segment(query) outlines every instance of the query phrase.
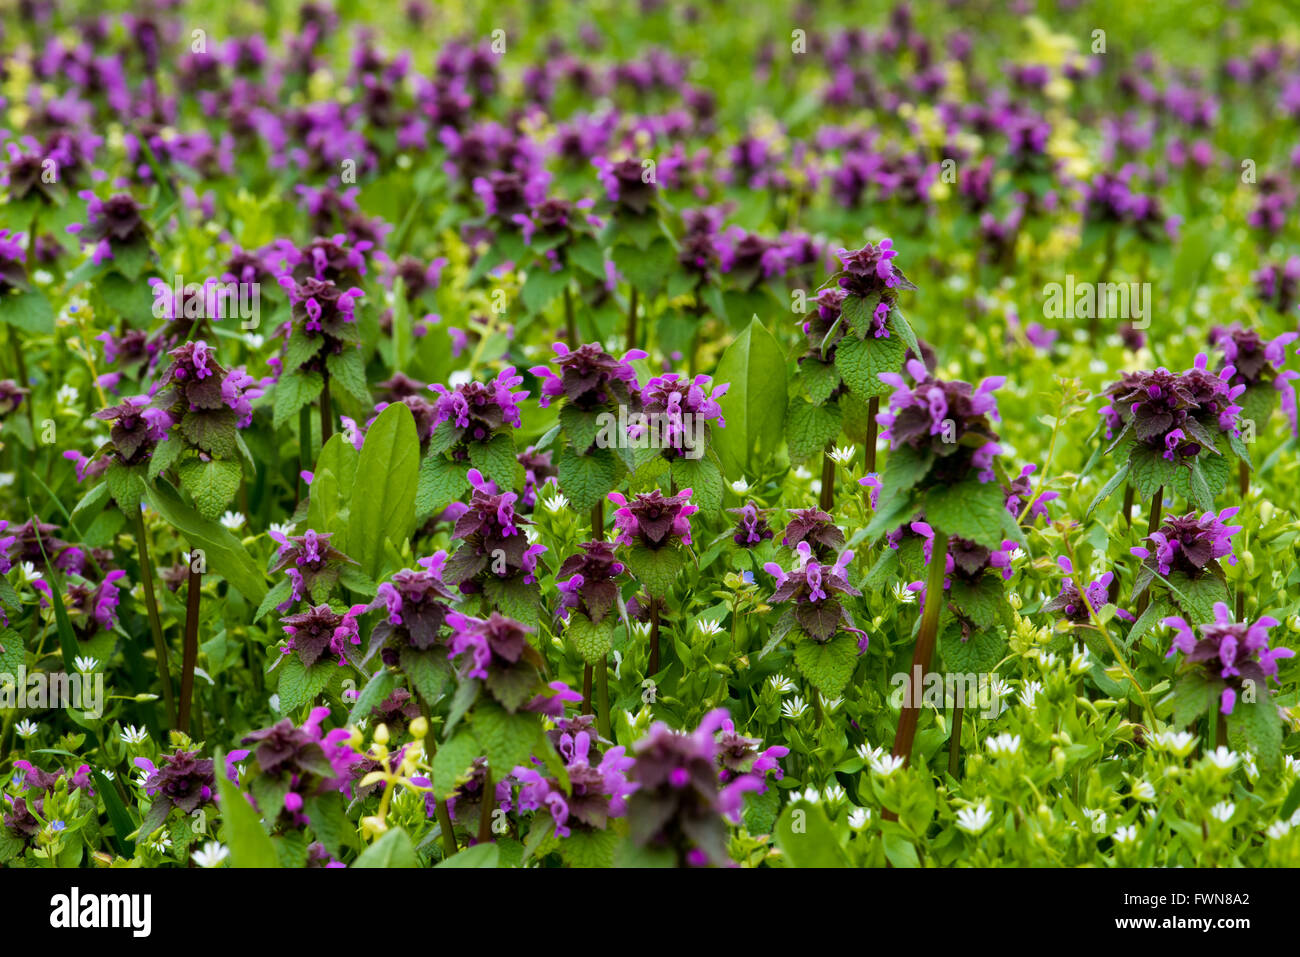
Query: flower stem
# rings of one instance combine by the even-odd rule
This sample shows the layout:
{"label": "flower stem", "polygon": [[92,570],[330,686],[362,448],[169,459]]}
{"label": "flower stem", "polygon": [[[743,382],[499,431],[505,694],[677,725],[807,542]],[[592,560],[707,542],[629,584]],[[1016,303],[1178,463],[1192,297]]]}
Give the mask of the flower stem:
{"label": "flower stem", "polygon": [[875,472],[877,467],[877,455],[878,429],[877,416],[879,412],[879,396],[873,396],[868,401],[868,417],[867,432],[865,442],[865,468],[868,473]]}
{"label": "flower stem", "polygon": [[597,712],[597,726],[599,735],[606,740],[611,740],[608,677],[608,659],[603,659],[600,663],[596,672],[598,701]]}
{"label": "flower stem", "polygon": [[[1147,538],[1159,530],[1162,513],[1162,506],[1164,486],[1159,486],[1152,501],[1148,524]],[[1151,590],[1147,589],[1138,599],[1135,611],[1136,616],[1140,617],[1146,610],[1149,604]]]}
{"label": "flower stem", "polygon": [[573,303],[571,291],[567,282],[564,289],[565,327],[567,340],[571,349],[577,349],[579,345],[577,334]]}
{"label": "flower stem", "polygon": [[589,664],[584,665],[582,700],[580,713],[585,715],[592,713],[592,696],[593,674],[593,666]]}
{"label": "flower stem", "polygon": [[137,507],[134,517],[134,528],[142,585],[150,628],[152,635],[163,694],[169,724],[175,726],[177,718],[174,694],[171,681],[168,650],[163,637],[155,590],[152,563],[149,551],[147,535],[143,519],[143,512]]}
{"label": "flower stem", "polygon": [[[936,529],[933,541],[921,623],[908,678],[915,673],[917,668],[928,669],[935,649],[941,608],[943,604],[944,584],[948,546],[948,535]],[[921,701],[913,701],[905,696],[892,753],[909,763],[921,707]]]}
{"label": "flower stem", "polygon": [[835,464],[830,455],[834,445],[828,442],[823,454],[821,481],[821,489],[819,499],[819,505],[822,510],[828,513],[832,511],[834,503]]}
{"label": "flower stem", "polygon": [[1128,527],[1132,528],[1132,512],[1134,501],[1134,491],[1131,485],[1126,484],[1124,493],[1122,509],[1123,516]]}
{"label": "flower stem", "polygon": [[[445,801],[435,797],[435,815],[439,823],[444,854],[444,860],[456,854],[458,849],[454,833],[454,828]],[[428,703],[417,691],[417,697],[421,713],[431,728],[424,740],[430,761],[436,756],[437,750],[435,737],[432,731],[431,713]]]}
{"label": "flower stem", "polygon": [[322,391],[320,397],[320,428],[322,448],[332,435],[332,405],[330,387],[330,378],[328,370],[322,370],[323,380]]}
{"label": "flower stem", "polygon": [[638,291],[634,285],[631,290],[627,317],[626,338],[626,348],[630,350],[636,348],[638,335],[637,322]]}
{"label": "flower stem", "polygon": [[961,705],[955,705],[953,711],[952,728],[950,736],[950,740],[948,770],[950,775],[955,779],[959,776],[960,766],[961,743],[964,709]]}
{"label": "flower stem", "polygon": [[200,593],[202,573],[195,569],[193,557],[191,553],[187,589],[187,601],[178,720],[179,731],[189,734],[195,669],[197,661],[199,616],[200,612]]}
{"label": "flower stem", "polygon": [[1248,495],[1250,484],[1250,479],[1251,473],[1250,466],[1244,461],[1239,461],[1238,476],[1239,493],[1240,497],[1244,499]]}
{"label": "flower stem", "polygon": [[485,775],[483,786],[483,792],[480,807],[480,815],[477,839],[479,843],[490,842],[491,834],[492,816],[495,804],[494,784],[490,768]]}
{"label": "flower stem", "polygon": [[659,670],[660,658],[659,639],[660,615],[657,601],[652,596],[651,601],[651,623],[650,646],[648,670],[649,675],[657,674]]}
{"label": "flower stem", "polygon": [[299,492],[298,498],[299,502],[305,496],[307,489],[306,481],[301,477],[301,473],[310,469],[312,464],[312,443],[311,410],[310,404],[306,404],[299,411],[299,481],[296,486]]}

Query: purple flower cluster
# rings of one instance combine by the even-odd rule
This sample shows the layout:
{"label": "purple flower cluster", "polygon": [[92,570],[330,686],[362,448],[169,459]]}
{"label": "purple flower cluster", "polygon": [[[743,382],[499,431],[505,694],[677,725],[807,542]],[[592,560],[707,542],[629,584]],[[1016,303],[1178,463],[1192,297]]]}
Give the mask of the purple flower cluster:
{"label": "purple flower cluster", "polygon": [[546,366],[533,367],[530,372],[544,380],[539,397],[540,406],[546,409],[554,399],[565,398],[567,406],[586,411],[606,410],[611,403],[633,405],[638,392],[637,374],[629,363],[647,357],[643,350],[631,350],[620,360],[616,360],[594,343],[571,350],[561,341],[553,345],[560,371],[558,375]]}
{"label": "purple flower cluster", "polygon": [[115,195],[106,200],[101,200],[91,191],[82,191],[77,195],[87,202],[88,222],[69,225],[66,231],[78,235],[82,245],[93,249],[93,263],[99,265],[120,255],[124,247],[148,244],[148,228],[142,217],[140,207],[130,195],[124,193]]}
{"label": "purple flower cluster", "polygon": [[670,497],[665,497],[659,489],[635,495],[630,503],[621,493],[610,492],[608,499],[619,507],[614,514],[618,545],[637,546],[653,550],[674,546],[679,542],[691,544],[691,530],[689,517],[699,509],[689,501],[694,489],[687,488]]}
{"label": "purple flower cluster", "polygon": [[368,605],[354,605],[341,615],[332,610],[328,604],[319,604],[303,612],[282,618],[281,623],[289,638],[282,650],[283,654],[296,653],[304,667],[310,667],[328,654],[334,656],[339,667],[348,662],[352,647],[361,644],[357,619],[368,610]]}
{"label": "purple flower cluster", "polygon": [[1111,402],[1100,411],[1106,420],[1107,438],[1115,437],[1115,445],[1131,434],[1134,440],[1171,461],[1193,458],[1206,448],[1217,454],[1215,433],[1236,431],[1236,414],[1242,410],[1234,401],[1245,389],[1245,385],[1230,385],[1236,370],[1229,365],[1216,374],[1207,371],[1207,356],[1201,353],[1192,369],[1178,375],[1165,369],[1127,373],[1105,391]]}
{"label": "purple flower cluster", "polygon": [[1174,616],[1163,619],[1163,624],[1176,629],[1176,635],[1167,657],[1181,651],[1189,665],[1201,665],[1208,677],[1225,685],[1220,694],[1220,711],[1225,714],[1232,713],[1239,695],[1244,687],[1251,687],[1258,693],[1266,691],[1268,678],[1276,678],[1278,671],[1277,660],[1293,657],[1295,653],[1291,648],[1269,648],[1268,630],[1279,623],[1276,619],[1266,616],[1253,623],[1234,623],[1226,605],[1221,602],[1214,604],[1215,622],[1194,627],[1181,617]]}
{"label": "purple flower cluster", "polygon": [[567,618],[571,609],[579,611],[595,623],[602,621],[614,607],[618,594],[618,579],[624,570],[624,565],[616,559],[613,545],[603,541],[593,541],[580,544],[582,552],[565,558],[556,575],[557,587],[560,594],[559,616]]}
{"label": "purple flower cluster", "polygon": [[469,504],[453,503],[446,511],[446,517],[454,521],[452,537],[463,542],[444,567],[443,577],[446,582],[457,585],[464,595],[481,591],[481,579],[490,575],[500,579],[520,577],[524,585],[536,582],[537,557],[547,550],[540,544],[529,545],[522,529],[532,522],[517,515],[514,508],[520,497],[514,491],[502,493],[476,469],[470,469],[467,476],[473,490]]}
{"label": "purple flower cluster", "polygon": [[[1152,548],[1137,546],[1130,549],[1133,555],[1142,559],[1146,574],[1140,577],[1138,585],[1150,580],[1155,572],[1165,577],[1176,571],[1194,579],[1211,570],[1218,569],[1218,559],[1226,559],[1229,564],[1235,564],[1236,557],[1233,551],[1231,537],[1243,527],[1225,524],[1239,511],[1238,507],[1230,507],[1218,513],[1208,512],[1199,515],[1194,512],[1179,516],[1166,516],[1160,529],[1147,536]],[[1135,592],[1141,589],[1135,586]]]}
{"label": "purple flower cluster", "polygon": [[[435,644],[456,596],[449,591],[440,576],[448,558],[446,551],[439,551],[435,555],[418,560],[419,570],[404,569],[393,574],[390,581],[379,584],[375,601],[371,607],[384,609],[386,615],[373,627],[371,639],[371,650],[393,639],[398,648],[409,646],[424,651]],[[390,654],[385,650],[385,661],[390,664],[396,663],[396,649]]]}
{"label": "purple flower cluster", "polygon": [[623,817],[627,811],[627,798],[635,789],[626,776],[636,761],[626,755],[623,746],[611,748],[598,755],[599,761],[593,764],[593,732],[582,729],[575,734],[562,736],[558,749],[565,765],[569,781],[568,790],[561,788],[557,780],[542,774],[538,769],[520,766],[513,769],[513,776],[519,784],[518,809],[522,811],[548,811],[554,821],[556,836],[570,837],[575,826],[583,831],[605,830],[610,819]]}
{"label": "purple flower cluster", "polygon": [[272,574],[283,571],[290,580],[292,587],[291,602],[310,601],[323,601],[337,582],[345,565],[357,563],[328,543],[333,533],[319,533],[309,528],[302,536],[290,536],[275,530],[268,533],[278,546],[275,562],[271,568]]}
{"label": "purple flower cluster", "polygon": [[867,633],[855,627],[839,596],[859,597],[861,593],[848,582],[847,569],[854,556],[851,550],[844,551],[832,565],[824,564],[815,559],[807,541],[799,543],[796,549],[795,565],[787,572],[774,562],[766,562],[763,569],[776,579],[776,587],[769,601],[775,604],[793,602],[795,619],[807,634],[818,641],[827,642],[841,629],[858,635],[860,651],[865,651],[868,641]]}
{"label": "purple flower cluster", "polygon": [[517,428],[521,425],[519,403],[529,395],[527,391],[513,391],[523,380],[522,376],[514,375],[514,367],[505,367],[494,380],[486,384],[471,381],[452,390],[438,383],[431,387],[439,396],[435,404],[435,429],[448,422],[455,435],[455,442],[487,442],[506,425]]}
{"label": "purple flower cluster", "polygon": [[[1064,619],[1072,623],[1081,624],[1089,621],[1092,613],[1099,612],[1101,608],[1110,602],[1109,589],[1115,574],[1108,571],[1087,585],[1081,593],[1073,578],[1073,565],[1067,557],[1062,556],[1056,561],[1067,577],[1063,579],[1060,593],[1044,606],[1043,610],[1060,614]],[[1116,617],[1129,622],[1136,620],[1132,614],[1122,609],[1117,609]]]}
{"label": "purple flower cluster", "polygon": [[731,514],[738,515],[738,522],[732,539],[735,543],[744,548],[752,548],[764,541],[773,538],[774,534],[767,521],[768,510],[759,510],[752,500],[742,507],[726,510]]}
{"label": "purple flower cluster", "polygon": [[121,404],[96,411],[93,418],[111,423],[110,438],[114,459],[124,465],[131,466],[148,461],[158,443],[167,439],[169,430],[174,423],[168,411],[151,404],[151,398],[146,395],[129,397]]}
{"label": "purple flower cluster", "polygon": [[[251,750],[239,749],[230,751],[226,757],[227,770],[232,780],[237,780],[233,770],[234,763],[243,761],[252,753],[260,774],[279,783],[284,793],[283,808],[301,824],[308,823],[303,814],[304,800],[329,791],[343,790],[351,779],[351,773],[360,756],[346,744],[352,734],[346,727],[324,732],[321,725],[330,715],[329,707],[315,707],[300,728],[287,717],[270,727],[253,732],[244,737],[241,743],[254,746]],[[266,814],[269,808],[260,808]]]}

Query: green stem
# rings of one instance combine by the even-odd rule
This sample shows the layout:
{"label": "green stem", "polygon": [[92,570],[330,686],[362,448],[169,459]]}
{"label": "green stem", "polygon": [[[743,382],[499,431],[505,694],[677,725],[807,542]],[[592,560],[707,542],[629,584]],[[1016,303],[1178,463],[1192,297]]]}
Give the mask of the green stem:
{"label": "green stem", "polygon": [[[454,827],[444,799],[435,798],[435,815],[439,823],[444,854],[444,860],[456,854],[458,850],[454,832]],[[417,697],[422,715],[429,726],[424,741],[431,761],[437,754],[436,737],[433,732],[431,713],[428,703],[417,691]]]}
{"label": "green stem", "polygon": [[169,655],[162,631],[156,596],[152,564],[142,510],[137,507],[134,511],[134,531],[146,607],[169,724],[175,726],[177,719],[176,705],[170,676]]}
{"label": "green stem", "polygon": [[579,346],[571,289],[566,282],[564,290],[565,328],[569,347],[576,350]]}
{"label": "green stem", "polygon": [[492,814],[495,806],[494,784],[490,768],[484,777],[482,800],[481,798],[479,825],[477,839],[479,843],[488,843],[491,839]]}
{"label": "green stem", "polygon": [[305,496],[307,489],[306,481],[300,476],[302,472],[310,470],[312,463],[312,441],[311,408],[310,404],[306,404],[299,410],[299,480],[297,485],[299,501]]}
{"label": "green stem", "polygon": [[599,736],[607,740],[611,740],[608,677],[608,664],[607,659],[600,662],[596,672],[598,701],[597,712],[597,724]]}
{"label": "green stem", "polygon": [[955,779],[959,776],[961,746],[962,726],[964,714],[964,708],[959,705],[955,705],[953,711],[952,727],[950,735],[950,740],[948,770],[950,775]]}
{"label": "green stem", "polygon": [[636,348],[638,335],[637,318],[638,292],[635,286],[631,288],[627,318],[626,347],[629,350]]}
{"label": "green stem", "polygon": [[[1152,500],[1147,532],[1148,538],[1160,529],[1164,486],[1159,486]],[[1139,596],[1134,614],[1140,618],[1147,608],[1150,600],[1150,589],[1148,588]]]}
{"label": "green stem", "polygon": [[819,503],[820,509],[831,514],[834,504],[835,464],[830,455],[834,444],[828,442],[824,451],[823,457]]}
{"label": "green stem", "polygon": [[[908,677],[910,683],[918,667],[924,670],[929,667],[936,645],[938,625],[943,601],[949,535],[936,529],[933,541],[921,623]],[[892,753],[909,763],[922,702],[915,700],[916,695],[908,695],[904,700]]]}
{"label": "green stem", "polygon": [[197,661],[201,587],[202,573],[194,568],[194,557],[191,552],[187,589],[187,601],[178,720],[179,731],[189,734],[195,670]]}
{"label": "green stem", "polygon": [[660,618],[659,605],[653,596],[651,602],[651,626],[648,674],[653,675],[658,674],[660,663],[660,653],[659,640]]}
{"label": "green stem", "polygon": [[330,387],[330,377],[327,370],[323,370],[323,384],[320,399],[320,428],[322,448],[332,435],[332,405]]}

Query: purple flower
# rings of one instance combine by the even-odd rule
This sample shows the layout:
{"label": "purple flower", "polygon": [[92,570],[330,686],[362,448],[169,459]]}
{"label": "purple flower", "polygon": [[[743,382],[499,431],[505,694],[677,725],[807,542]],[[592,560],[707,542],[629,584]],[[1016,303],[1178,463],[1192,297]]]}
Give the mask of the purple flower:
{"label": "purple flower", "polygon": [[726,427],[721,408],[717,401],[730,388],[728,383],[713,386],[712,395],[705,394],[705,386],[711,379],[706,375],[697,375],[694,380],[685,379],[675,372],[649,379],[641,393],[642,408],[645,418],[635,417],[628,430],[630,439],[641,440],[650,431],[648,438],[667,453],[675,452],[676,456],[699,458],[704,454],[710,429]]}
{"label": "purple flower", "polygon": [[1268,630],[1279,623],[1276,619],[1266,616],[1253,623],[1233,623],[1227,605],[1219,602],[1214,605],[1215,623],[1194,626],[1177,616],[1165,618],[1162,623],[1177,630],[1167,658],[1181,651],[1189,665],[1200,665],[1209,678],[1224,685],[1220,695],[1220,711],[1225,714],[1232,714],[1239,692],[1246,686],[1258,691],[1266,691],[1268,678],[1276,678],[1278,671],[1277,660],[1293,657],[1295,652],[1288,648],[1269,648]]}
{"label": "purple flower", "polygon": [[373,608],[383,608],[386,616],[373,628],[370,641],[372,651],[392,638],[397,646],[392,655],[385,653],[385,659],[390,664],[396,664],[396,652],[406,645],[423,651],[434,645],[455,597],[442,582],[441,574],[447,560],[447,552],[439,551],[436,555],[418,560],[419,570],[404,569],[392,575],[390,581],[379,584]]}
{"label": "purple flower", "polygon": [[97,265],[115,258],[115,248],[148,243],[148,229],[141,215],[141,209],[133,198],[126,194],[118,194],[106,200],[100,200],[91,191],[82,191],[78,195],[87,202],[88,224],[74,223],[66,228],[69,233],[77,234],[83,246],[93,247],[93,262]]}
{"label": "purple flower", "polygon": [[567,405],[586,411],[606,409],[612,404],[631,405],[638,391],[637,375],[629,362],[646,358],[646,352],[631,349],[621,360],[616,360],[595,344],[587,344],[571,351],[562,341],[553,344],[560,370],[559,376],[546,366],[533,367],[530,372],[544,380],[539,397],[540,407],[545,408],[556,398],[564,398]]}
{"label": "purple flower", "polygon": [[782,544],[794,549],[802,542],[808,541],[815,557],[824,563],[839,552],[845,544],[845,538],[841,529],[835,525],[831,516],[818,508],[792,510],[782,540]]}
{"label": "purple flower", "polygon": [[1177,571],[1195,579],[1207,571],[1217,570],[1219,559],[1226,558],[1229,564],[1235,564],[1236,560],[1230,538],[1243,527],[1226,525],[1239,509],[1231,506],[1217,514],[1209,512],[1199,515],[1194,512],[1179,516],[1167,516],[1159,530],[1147,536],[1152,548],[1138,546],[1130,549],[1132,554],[1144,560],[1143,569],[1135,583],[1135,594],[1158,573],[1165,577]]}
{"label": "purple flower", "polygon": [[[457,660],[462,679],[483,679],[488,691],[501,705],[513,713],[526,703],[533,704],[536,700],[532,690],[541,685],[536,670],[542,658],[527,639],[530,628],[493,610],[487,619],[478,619],[456,612],[448,613],[447,622],[451,629],[449,641],[450,657]],[[536,706],[545,707],[545,702],[538,702]]]}
{"label": "purple flower", "polygon": [[169,413],[165,410],[151,406],[151,397],[144,395],[128,397],[122,404],[97,411],[93,414],[96,419],[111,423],[110,437],[116,459],[124,465],[131,466],[148,460],[159,442],[164,441],[168,436],[168,431],[174,423]]}
{"label": "purple flower", "polygon": [[[351,780],[351,772],[361,758],[347,743],[351,733],[343,727],[325,733],[320,726],[330,714],[329,707],[315,707],[300,728],[286,718],[272,726],[247,734],[240,743],[255,746],[251,752],[261,775],[279,782],[285,790],[284,807],[305,825],[307,818],[300,814],[305,799],[330,791],[343,790]],[[243,751],[239,760],[249,755],[250,751]],[[271,809],[259,808],[266,814]]]}
{"label": "purple flower", "polygon": [[625,566],[616,560],[614,546],[604,541],[592,541],[581,544],[582,553],[569,556],[561,565],[556,575],[557,585],[561,599],[558,611],[561,617],[568,617],[570,609],[578,610],[597,623],[604,619],[615,605],[618,594],[618,580]]}
{"label": "purple flower", "polygon": [[[161,756],[157,767],[148,759],[136,758],[134,763],[145,772],[144,787],[148,795],[156,798],[155,805],[162,805],[166,811],[175,806],[188,815],[201,805],[212,801],[215,779],[212,759],[199,759],[197,751],[178,750],[171,754]],[[158,825],[148,828],[142,823],[141,834],[151,833]],[[152,807],[147,821],[154,817]]]}
{"label": "purple flower", "polygon": [[736,544],[745,548],[751,548],[773,537],[773,532],[767,522],[767,511],[758,509],[751,499],[743,508],[727,509],[729,513],[739,516],[733,540]]}
{"label": "purple flower", "polygon": [[335,656],[338,666],[346,663],[350,646],[360,645],[357,618],[368,610],[368,605],[353,605],[343,616],[334,612],[328,604],[319,604],[304,612],[282,618],[281,623],[290,637],[283,649],[285,655],[295,650],[304,667],[310,667],[327,654]]}
{"label": "purple flower", "polygon": [[450,390],[446,386],[435,384],[430,388],[440,396],[436,402],[435,429],[450,421],[456,441],[486,442],[507,425],[517,428],[521,425],[519,403],[529,395],[527,391],[512,391],[523,382],[522,376],[514,375],[514,367],[505,367],[494,380],[486,384],[469,382]]}
{"label": "purple flower", "polygon": [[[1057,597],[1044,605],[1043,610],[1058,613],[1067,621],[1077,624],[1087,623],[1090,619],[1090,611],[1097,612],[1109,602],[1109,588],[1114,579],[1114,572],[1107,572],[1087,585],[1081,594],[1073,578],[1073,566],[1068,558],[1060,556],[1057,563],[1067,576],[1062,582],[1061,590]],[[1133,614],[1117,608],[1116,617],[1130,622],[1135,620]]]}
{"label": "purple flower", "polygon": [[848,582],[847,569],[855,554],[850,550],[844,551],[832,566],[815,560],[810,544],[804,540],[796,547],[795,565],[787,572],[774,562],[765,563],[764,569],[776,579],[776,587],[769,601],[775,604],[790,602],[794,604],[794,617],[806,634],[820,642],[828,641],[842,629],[859,636],[859,651],[865,651],[868,639],[864,631],[857,629],[839,597],[843,595],[858,597],[862,594]]}
{"label": "purple flower", "polygon": [[462,544],[445,566],[444,580],[459,587],[462,593],[469,594],[481,590],[481,582],[490,576],[499,579],[521,577],[524,584],[535,584],[537,557],[547,550],[543,545],[529,545],[521,529],[532,522],[516,515],[515,506],[520,496],[514,492],[499,493],[493,483],[485,479],[477,469],[470,469],[467,476],[473,488],[470,504],[454,503],[446,511],[447,517],[455,521],[451,538],[462,540]]}
{"label": "purple flower", "polygon": [[694,490],[687,488],[670,497],[665,497],[659,489],[635,495],[630,503],[621,493],[611,492],[608,496],[609,500],[619,506],[614,515],[618,544],[656,549],[675,546],[679,542],[691,544],[691,531],[689,517],[699,509],[688,501]]}
{"label": "purple flower", "polygon": [[284,571],[292,583],[292,603],[307,600],[320,602],[324,600],[345,566],[357,563],[328,543],[333,533],[321,533],[308,529],[302,536],[287,536],[273,529],[268,534],[279,545],[271,574]]}
{"label": "purple flower", "polygon": [[[916,288],[891,261],[899,254],[892,247],[892,240],[885,238],[877,244],[867,243],[858,250],[840,249],[837,254],[843,266],[836,281],[846,294],[866,301],[872,307],[878,330],[883,330],[883,319],[894,299],[897,290]],[[877,311],[880,305],[885,307],[883,315]]]}
{"label": "purple flower", "polygon": [[543,775],[538,769],[520,766],[512,772],[519,784],[518,809],[522,811],[547,811],[553,819],[557,837],[570,837],[575,826],[582,831],[606,830],[610,819],[623,817],[627,811],[627,798],[636,788],[628,781],[627,772],[635,763],[622,746],[611,748],[600,755],[592,755],[594,732],[585,730],[563,737],[558,749],[564,761],[569,781],[568,790],[561,788],[557,780]]}
{"label": "purple flower", "polygon": [[1138,443],[1167,458],[1189,459],[1206,449],[1217,455],[1216,433],[1236,431],[1236,415],[1242,410],[1234,401],[1245,389],[1245,385],[1229,385],[1236,371],[1229,365],[1216,375],[1206,370],[1207,356],[1200,354],[1193,369],[1178,375],[1165,369],[1127,373],[1105,391],[1111,402],[1100,411],[1106,420],[1108,438],[1114,437],[1115,429],[1121,430],[1111,448],[1130,435]]}

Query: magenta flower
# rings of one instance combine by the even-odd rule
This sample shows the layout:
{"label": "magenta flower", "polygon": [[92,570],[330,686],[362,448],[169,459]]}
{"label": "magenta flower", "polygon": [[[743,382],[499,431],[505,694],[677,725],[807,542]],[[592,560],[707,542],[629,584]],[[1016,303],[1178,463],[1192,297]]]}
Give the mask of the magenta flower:
{"label": "magenta flower", "polygon": [[620,507],[615,511],[614,518],[617,535],[616,542],[621,545],[646,547],[653,550],[682,543],[691,544],[691,531],[689,516],[698,511],[698,507],[689,503],[693,489],[686,487],[673,496],[665,497],[658,489],[636,495],[630,503],[621,493],[611,492],[608,496],[609,500]]}
{"label": "magenta flower", "polygon": [[1232,713],[1239,693],[1246,685],[1262,692],[1266,689],[1268,677],[1276,678],[1278,671],[1277,660],[1293,657],[1295,652],[1288,648],[1269,648],[1268,630],[1279,623],[1276,619],[1266,616],[1253,623],[1233,623],[1227,605],[1220,602],[1214,604],[1215,623],[1194,626],[1177,616],[1165,618],[1162,623],[1177,630],[1167,658],[1180,651],[1189,664],[1200,665],[1208,677],[1225,685],[1220,694],[1220,711],[1224,714]]}

